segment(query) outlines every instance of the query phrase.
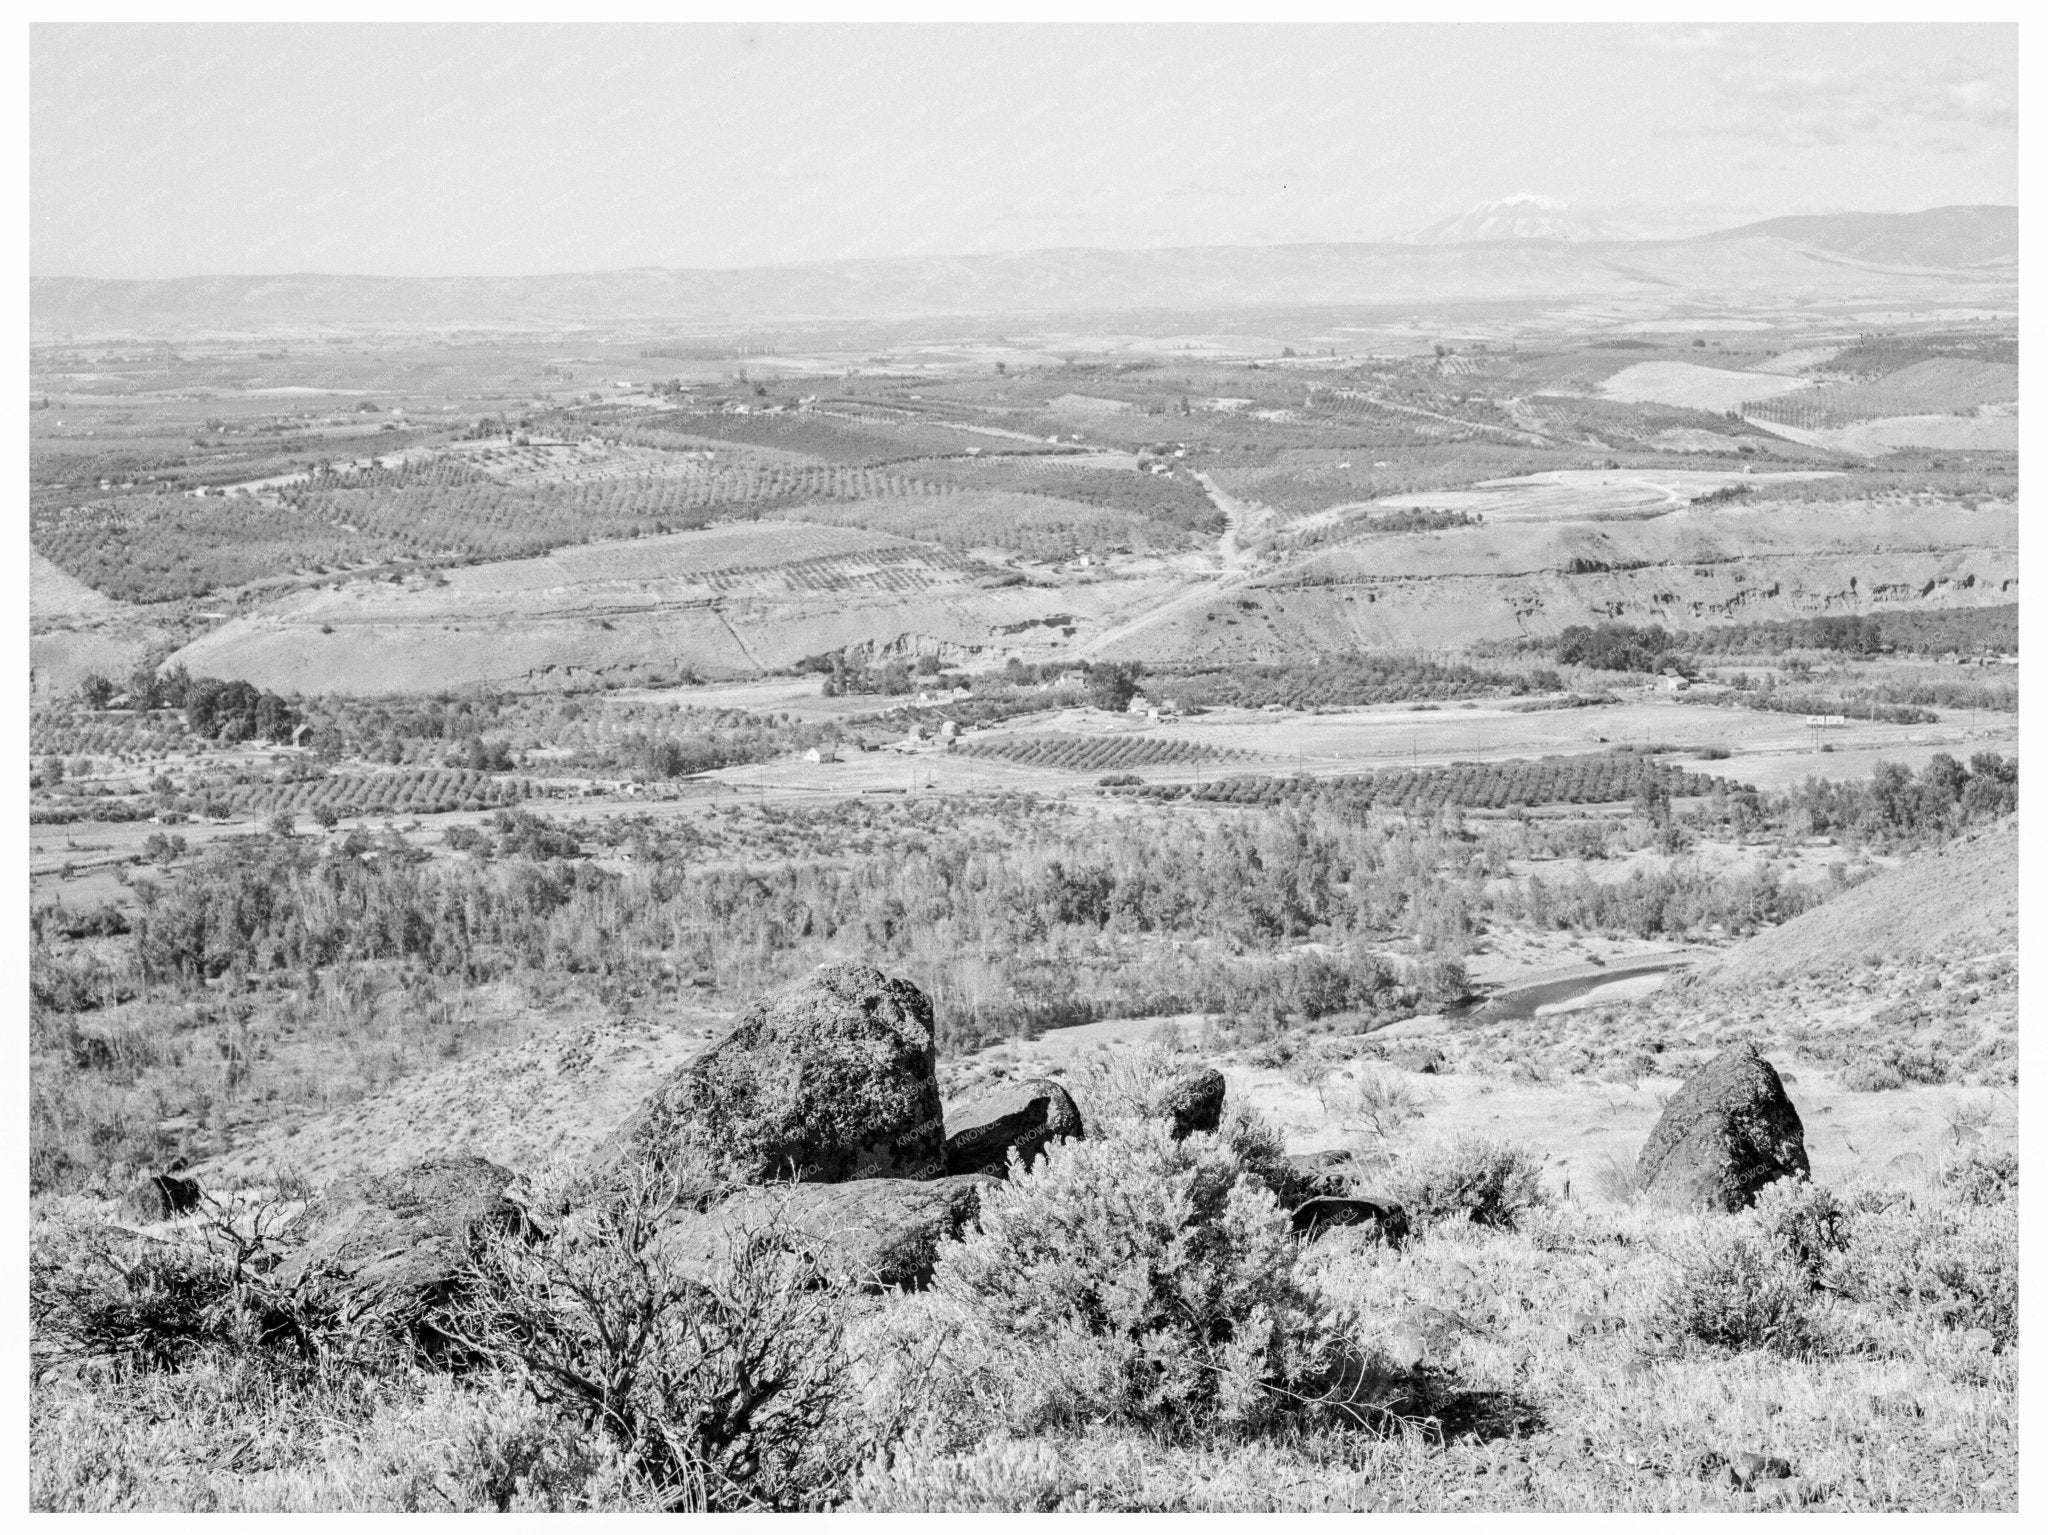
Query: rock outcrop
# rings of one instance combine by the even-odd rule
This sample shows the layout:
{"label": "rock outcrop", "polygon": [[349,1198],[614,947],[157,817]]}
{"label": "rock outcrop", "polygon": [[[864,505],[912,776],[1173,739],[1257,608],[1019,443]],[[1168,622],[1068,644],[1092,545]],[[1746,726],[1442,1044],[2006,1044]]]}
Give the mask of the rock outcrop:
{"label": "rock outcrop", "polygon": [[1735,1212],[1750,1205],[1764,1186],[1782,1177],[1809,1175],[1802,1123],[1773,1066],[1749,1043],[1727,1048],[1692,1075],[1667,1104],[1637,1160],[1637,1180],[1644,1193],[1661,1202]]}
{"label": "rock outcrop", "polygon": [[166,1173],[146,1176],[122,1198],[119,1210],[123,1219],[138,1225],[153,1224],[174,1219],[195,1211],[200,1205],[202,1192],[198,1181]]}
{"label": "rock outcrop", "polygon": [[1389,1064],[1406,1072],[1429,1075],[1442,1074],[1447,1070],[1448,1062],[1442,1051],[1431,1045],[1418,1045],[1398,1046],[1387,1051],[1386,1058]]}
{"label": "rock outcrop", "polygon": [[1296,1234],[1312,1240],[1327,1230],[1338,1227],[1368,1227],[1388,1246],[1398,1246],[1409,1234],[1409,1220],[1403,1207],[1394,1201],[1354,1197],[1318,1196],[1302,1202],[1291,1212],[1291,1225]]}
{"label": "rock outcrop", "polygon": [[297,1227],[298,1246],[276,1270],[272,1278],[284,1288],[320,1293],[333,1308],[346,1314],[379,1313],[399,1319],[419,1319],[453,1294],[477,1238],[489,1233],[527,1230],[527,1214],[505,1194],[513,1173],[476,1155],[451,1155],[428,1159],[396,1172],[347,1178],[327,1188],[307,1209]]}
{"label": "rock outcrop", "polygon": [[745,1189],[708,1211],[680,1216],[659,1237],[660,1249],[685,1273],[709,1284],[748,1241],[779,1239],[796,1249],[810,1252],[835,1276],[866,1289],[922,1287],[931,1277],[939,1243],[954,1237],[979,1214],[982,1192],[997,1181],[985,1175],[971,1174],[924,1181],[886,1178],[827,1184],[783,1184]]}
{"label": "rock outcrop", "polygon": [[1330,1150],[1318,1152],[1287,1154],[1276,1171],[1275,1193],[1285,1207],[1291,1208],[1316,1197],[1345,1197],[1351,1192],[1354,1176],[1358,1169],[1355,1159],[1346,1151]]}
{"label": "rock outcrop", "polygon": [[1055,1140],[1082,1137],[1082,1120],[1069,1094],[1058,1084],[1042,1077],[1005,1085],[946,1116],[945,1163],[949,1174],[983,1173],[1007,1178],[1009,1153],[1013,1148],[1027,1165]]}
{"label": "rock outcrop", "polygon": [[654,1172],[694,1171],[744,1185],[780,1180],[833,1183],[859,1179],[937,1177],[945,1171],[942,1112],[935,1071],[935,1049],[930,1002],[916,986],[862,964],[833,964],[753,1005],[733,1028],[672,1075],[596,1153],[590,1168],[600,1178],[627,1165]]}
{"label": "rock outcrop", "polygon": [[1214,1132],[1220,1124],[1227,1083],[1220,1072],[1210,1067],[1198,1067],[1178,1074],[1162,1083],[1152,1094],[1150,1108],[1153,1114],[1170,1122],[1174,1138],[1178,1140],[1197,1132]]}

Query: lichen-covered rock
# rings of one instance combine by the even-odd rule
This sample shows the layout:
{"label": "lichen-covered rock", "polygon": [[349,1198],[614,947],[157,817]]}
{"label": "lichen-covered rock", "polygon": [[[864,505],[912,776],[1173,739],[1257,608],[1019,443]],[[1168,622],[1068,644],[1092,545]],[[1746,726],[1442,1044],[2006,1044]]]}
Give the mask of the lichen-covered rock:
{"label": "lichen-covered rock", "polygon": [[1292,1208],[1310,1199],[1320,1197],[1348,1197],[1369,1170],[1347,1149],[1285,1154],[1277,1171],[1275,1193],[1285,1208]]}
{"label": "lichen-covered rock", "polygon": [[788,1184],[746,1188],[710,1210],[680,1216],[662,1232],[658,1247],[685,1274],[711,1284],[741,1243],[763,1238],[780,1238],[796,1249],[810,1252],[836,1277],[871,1291],[889,1287],[919,1288],[930,1280],[940,1242],[953,1238],[978,1215],[983,1190],[997,1181],[985,1175],[972,1174],[931,1180],[871,1179],[829,1184]]}
{"label": "lichen-covered rock", "polygon": [[1220,1124],[1227,1083],[1220,1072],[1210,1067],[1198,1067],[1178,1074],[1162,1083],[1153,1091],[1150,1107],[1153,1114],[1171,1122],[1173,1137],[1178,1140],[1197,1132],[1214,1133]]}
{"label": "lichen-covered rock", "polygon": [[670,1077],[595,1155],[594,1170],[634,1167],[657,1176],[678,1168],[704,1169],[737,1183],[832,1182],[888,1177],[931,1178],[944,1173],[943,1130],[931,1006],[917,986],[864,965],[845,963],[829,965],[751,1007],[733,1028]]}
{"label": "lichen-covered rock", "polygon": [[1009,1152],[1014,1148],[1027,1165],[1055,1140],[1082,1137],[1082,1120],[1069,1094],[1058,1084],[1046,1079],[1030,1079],[1005,1085],[946,1115],[945,1163],[949,1174],[985,1173],[1007,1178]]}
{"label": "lichen-covered rock", "polygon": [[1727,1048],[1694,1073],[1668,1102],[1636,1163],[1638,1184],[1645,1194],[1665,1203],[1732,1211],[1748,1208],[1762,1188],[1779,1178],[1809,1175],[1801,1121],[1773,1067],[1750,1043]]}
{"label": "lichen-covered rock", "polygon": [[1295,1233],[1311,1241],[1327,1230],[1337,1227],[1367,1227],[1387,1246],[1398,1246],[1409,1235],[1410,1223],[1402,1206],[1391,1200],[1357,1197],[1317,1196],[1304,1201],[1293,1209],[1290,1222]]}
{"label": "lichen-covered rock", "polygon": [[359,1176],[338,1181],[311,1203],[296,1227],[297,1248],[275,1270],[273,1280],[284,1288],[319,1293],[334,1309],[349,1314],[376,1312],[399,1318],[417,1318],[453,1295],[478,1237],[495,1232],[512,1233],[528,1229],[524,1210],[505,1195],[513,1173],[473,1154],[433,1157],[395,1172]]}
{"label": "lichen-covered rock", "polygon": [[202,1192],[198,1181],[166,1173],[146,1176],[122,1198],[119,1210],[123,1219],[138,1225],[154,1224],[175,1219],[199,1208]]}

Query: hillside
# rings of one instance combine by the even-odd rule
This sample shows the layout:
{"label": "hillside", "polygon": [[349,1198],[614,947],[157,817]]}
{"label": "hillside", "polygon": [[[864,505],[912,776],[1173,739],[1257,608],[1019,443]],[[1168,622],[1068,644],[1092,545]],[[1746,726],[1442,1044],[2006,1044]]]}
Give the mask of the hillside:
{"label": "hillside", "polygon": [[[1333,642],[1376,647],[1508,638],[1611,617],[1688,624],[1891,606],[2009,602],[2017,575],[2010,507],[1955,512],[1935,528],[1909,510],[1869,507],[1847,531],[1834,510],[1763,505],[1747,511],[1680,512],[1642,521],[1493,523],[1455,531],[1384,535],[1233,580],[1197,585],[1161,572],[1071,585],[1001,585],[931,548],[876,534],[771,522],[568,549],[547,557],[455,568],[442,584],[357,583],[298,592],[224,624],[175,655],[194,672],[240,677],[283,691],[393,692],[458,682],[550,687],[608,678],[617,683],[685,667],[704,677],[750,676],[845,647],[1129,656],[1155,662],[1317,654]],[[823,545],[837,539],[850,547],[842,560],[793,569],[772,563],[783,541]],[[734,574],[708,570],[695,550],[716,543],[760,549]]]}
{"label": "hillside", "polygon": [[1699,978],[1721,990],[1736,990],[1785,977],[1801,976],[1877,957],[1890,963],[1910,956],[1962,951],[1980,954],[2014,950],[2018,942],[2018,821],[2010,819],[1924,852],[1832,900],[1740,945]]}
{"label": "hillside", "polygon": [[1846,213],[1776,218],[1698,237],[1707,242],[1778,238],[1863,261],[1951,268],[2018,260],[2018,209],[2010,205],[1959,205],[1908,213]]}
{"label": "hillside", "polygon": [[1335,644],[1366,648],[1512,638],[1610,618],[1690,626],[1746,617],[1796,618],[1820,611],[1860,611],[1876,604],[1960,606],[2012,600],[2017,524],[2010,508],[1959,511],[1936,526],[1910,508],[1868,507],[1851,522],[1830,508],[1759,503],[1739,512],[1687,510],[1645,520],[1511,523],[1502,516],[1479,527],[1368,538],[1174,602],[1091,641],[1090,654],[1203,660],[1319,653]]}

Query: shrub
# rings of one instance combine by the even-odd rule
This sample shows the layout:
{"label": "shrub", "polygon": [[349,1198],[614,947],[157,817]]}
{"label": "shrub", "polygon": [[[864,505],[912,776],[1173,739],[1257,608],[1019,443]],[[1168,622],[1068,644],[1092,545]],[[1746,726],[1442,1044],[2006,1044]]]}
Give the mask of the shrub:
{"label": "shrub", "polygon": [[1489,1227],[1512,1228],[1523,1211],[1548,1203],[1540,1184],[1541,1164],[1528,1150],[1515,1145],[1475,1136],[1461,1136],[1454,1141],[1416,1152],[1397,1167],[1392,1192],[1417,1223],[1462,1218]]}
{"label": "shrub", "polygon": [[1989,1206],[2016,1199],[2019,1181],[2017,1150],[2010,1147],[1995,1150],[1978,1145],[1963,1156],[1944,1165],[1940,1173],[1941,1181],[1964,1205]]}
{"label": "shrub", "polygon": [[1781,1244],[1804,1272],[1817,1279],[1830,1259],[1847,1248],[1850,1229],[1850,1213],[1830,1190],[1805,1178],[1782,1178],[1764,1187],[1748,1215],[1767,1237]]}
{"label": "shrub", "polygon": [[1019,1434],[1107,1420],[1140,1427],[1203,1423],[1248,1428],[1273,1418],[1314,1369],[1317,1335],[1313,1301],[1294,1276],[1294,1237],[1272,1193],[1219,1136],[1196,1133],[1176,1142],[1163,1122],[1114,1121],[1099,1138],[1060,1144],[985,1198],[978,1228],[941,1253],[932,1289],[954,1318],[971,1391],[1000,1423]]}
{"label": "shrub", "polygon": [[[1065,1083],[1092,1135],[1100,1135],[1114,1126],[1154,1123],[1153,1096],[1163,1084],[1191,1068],[1190,1061],[1156,1037],[1140,1043],[1098,1049],[1080,1057],[1066,1074]],[[1234,1159],[1278,1193],[1289,1186],[1284,1138],[1241,1099],[1228,1098],[1216,1133]]]}
{"label": "shrub", "polygon": [[1117,1122],[1149,1119],[1153,1094],[1168,1080],[1189,1069],[1189,1063],[1159,1042],[1151,1041],[1092,1050],[1077,1057],[1064,1073],[1065,1085],[1091,1130]]}
{"label": "shrub", "polygon": [[41,1368],[72,1361],[109,1360],[135,1370],[172,1369],[214,1344],[246,1337],[249,1321],[240,1302],[235,1264],[225,1255],[191,1239],[158,1240],[128,1233],[73,1210],[37,1219],[30,1232],[29,1287],[32,1355]]}
{"label": "shrub", "polygon": [[1400,1128],[1423,1113],[1423,1101],[1411,1085],[1393,1072],[1365,1066],[1350,1081],[1334,1080],[1325,1083],[1318,1092],[1326,1111],[1340,1119],[1362,1123],[1376,1139],[1389,1140]]}
{"label": "shrub", "polygon": [[1865,1058],[1850,1062],[1840,1071],[1838,1079],[1844,1090],[1855,1092],[1871,1092],[1895,1090],[1905,1087],[1905,1079],[1896,1065],[1891,1061],[1878,1058]]}
{"label": "shrub", "polygon": [[513,1236],[487,1240],[473,1266],[471,1294],[460,1320],[445,1328],[486,1360],[518,1376],[543,1401],[560,1406],[610,1438],[666,1508],[796,1508],[814,1505],[833,1492],[861,1459],[866,1443],[849,1423],[843,1327],[849,1297],[809,1254],[776,1229],[737,1237],[724,1263],[707,1278],[690,1273],[661,1245],[661,1229],[682,1192],[639,1179],[569,1217],[546,1246],[531,1246]]}
{"label": "shrub", "polygon": [[1858,1215],[1848,1245],[1828,1267],[1826,1282],[1840,1294],[1899,1316],[1924,1317],[1948,1329],[1986,1328],[2001,1346],[2016,1342],[2018,1321],[2018,1218],[2016,1201],[2003,1200],[1991,1205],[1954,1207],[1919,1205],[1906,1201]]}
{"label": "shrub", "polygon": [[1665,1329],[1683,1339],[1736,1351],[1764,1349],[1795,1357],[1816,1353],[1820,1343],[1813,1280],[1787,1245],[1746,1218],[1714,1223],[1679,1253],[1656,1298],[1652,1312]]}

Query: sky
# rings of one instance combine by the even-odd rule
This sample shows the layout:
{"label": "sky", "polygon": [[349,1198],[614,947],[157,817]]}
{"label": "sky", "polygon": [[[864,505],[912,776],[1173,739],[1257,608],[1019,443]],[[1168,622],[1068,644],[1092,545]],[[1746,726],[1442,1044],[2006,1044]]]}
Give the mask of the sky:
{"label": "sky", "polygon": [[2009,25],[1609,26],[427,26],[42,25],[31,28],[31,270],[36,276],[150,277],[287,272],[497,276],[654,266],[724,267],[1083,246],[1125,248],[1394,239],[1480,202],[1522,192],[1560,199],[1588,217],[1645,236],[1696,232],[1781,214],[2017,202],[2017,30]]}

